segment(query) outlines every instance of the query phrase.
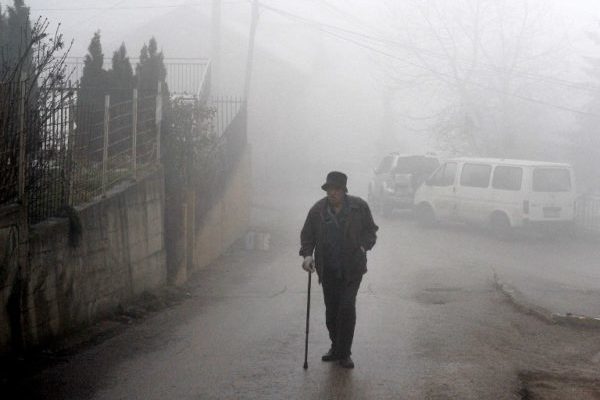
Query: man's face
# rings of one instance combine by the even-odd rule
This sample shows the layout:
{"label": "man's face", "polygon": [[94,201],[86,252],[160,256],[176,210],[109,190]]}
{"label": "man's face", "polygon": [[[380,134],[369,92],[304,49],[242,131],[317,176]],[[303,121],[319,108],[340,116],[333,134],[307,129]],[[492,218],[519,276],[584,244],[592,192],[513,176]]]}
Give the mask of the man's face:
{"label": "man's face", "polygon": [[345,194],[345,192],[343,188],[338,187],[334,186],[330,186],[327,190],[327,196],[330,203],[334,206],[338,206],[343,203],[342,202],[344,198]]}

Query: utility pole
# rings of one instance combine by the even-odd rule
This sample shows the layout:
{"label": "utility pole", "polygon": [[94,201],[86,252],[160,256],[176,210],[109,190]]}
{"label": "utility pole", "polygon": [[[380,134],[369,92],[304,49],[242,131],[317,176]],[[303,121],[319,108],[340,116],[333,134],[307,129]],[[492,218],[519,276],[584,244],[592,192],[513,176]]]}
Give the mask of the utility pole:
{"label": "utility pole", "polygon": [[244,99],[247,105],[249,96],[251,79],[254,49],[254,45],[256,30],[258,22],[259,16],[259,4],[258,0],[253,0],[252,9],[252,14],[250,30],[249,39],[247,61],[245,82],[244,95]]}
{"label": "utility pole", "polygon": [[213,0],[212,5],[212,31],[211,38],[212,42],[211,57],[211,63],[212,67],[211,74],[212,79],[211,86],[211,92],[220,92],[220,73],[221,37],[221,0]]}

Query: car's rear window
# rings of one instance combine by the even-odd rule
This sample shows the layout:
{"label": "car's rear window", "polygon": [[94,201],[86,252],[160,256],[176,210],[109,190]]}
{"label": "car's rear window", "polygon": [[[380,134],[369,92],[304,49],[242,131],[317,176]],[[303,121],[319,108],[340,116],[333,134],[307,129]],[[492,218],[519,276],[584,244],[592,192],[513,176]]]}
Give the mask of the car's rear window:
{"label": "car's rear window", "polygon": [[436,158],[419,156],[411,156],[407,157],[402,157],[398,158],[394,172],[401,174],[406,174],[429,175],[435,171],[439,167],[440,163]]}
{"label": "car's rear window", "polygon": [[533,192],[567,192],[571,190],[571,177],[569,169],[559,168],[536,168],[533,172]]}

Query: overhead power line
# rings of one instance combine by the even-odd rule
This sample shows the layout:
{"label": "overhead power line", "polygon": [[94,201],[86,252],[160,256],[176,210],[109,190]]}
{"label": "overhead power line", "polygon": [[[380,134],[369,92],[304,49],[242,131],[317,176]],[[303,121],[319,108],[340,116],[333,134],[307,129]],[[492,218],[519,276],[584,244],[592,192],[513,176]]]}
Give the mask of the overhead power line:
{"label": "overhead power line", "polygon": [[[261,3],[261,7],[272,12],[288,18],[314,27],[323,32],[339,39],[353,44],[378,54],[408,65],[425,70],[439,76],[449,79],[448,83],[452,85],[452,81],[456,81],[496,93],[520,99],[524,101],[541,105],[576,114],[600,118],[600,115],[552,103],[547,101],[534,98],[505,91],[480,83],[465,79],[463,79],[418,63],[409,61],[397,55],[384,50],[379,49],[367,43],[362,42],[352,37],[348,37],[349,34],[360,37],[381,42],[389,42],[388,40],[379,38],[327,24],[314,20],[274,7]],[[582,89],[578,85],[573,88]]]}
{"label": "overhead power line", "polygon": [[[307,24],[323,26],[377,43],[391,45],[401,48],[409,49],[431,57],[444,59],[447,57],[432,51],[378,36],[369,35],[362,32],[347,29],[313,20],[261,3],[261,7],[285,15],[286,17],[298,19]],[[197,6],[206,5],[206,2],[190,2],[174,5],[127,6],[119,6],[125,1],[119,1],[116,5],[108,7],[80,7],[58,8],[41,8],[31,9],[35,11],[71,11],[76,12],[97,10],[95,11],[102,11],[81,22],[78,26],[88,22],[108,11],[123,10],[164,9],[173,9],[188,6]],[[598,89],[579,83],[555,77],[546,76],[513,69],[510,73],[532,80],[536,80],[548,82],[575,90],[579,90],[594,93],[598,93]],[[324,0],[325,5],[346,18],[351,18],[355,23],[358,19],[343,11],[329,2]],[[497,72],[498,66],[483,63],[489,72]],[[236,1],[226,1],[221,4],[236,4],[245,3],[245,1],[240,0]],[[366,26],[361,22],[361,25]]]}
{"label": "overhead power line", "polygon": [[[577,90],[586,91],[594,93],[598,93],[600,89],[587,86],[582,83],[574,82],[556,77],[541,75],[513,68],[510,72],[515,75],[529,79],[548,82]],[[437,58],[447,59],[447,56],[438,53],[414,46],[412,46],[392,40],[374,36],[361,34],[359,31],[353,34],[362,35],[366,38],[379,42],[409,49],[421,53],[426,53],[426,55]],[[345,18],[348,21],[353,24],[357,24],[370,30],[375,29],[369,26],[357,17],[343,10],[326,0],[321,0],[323,4]],[[479,62],[487,67],[487,71],[494,72],[503,69],[496,65],[483,62]]]}
{"label": "overhead power line", "polygon": [[[41,12],[56,11],[64,12],[65,11],[71,12],[92,11],[109,11],[130,10],[153,9],[158,9],[179,8],[187,6],[194,6],[194,7],[206,5],[208,1],[203,2],[188,2],[179,4],[163,5],[129,6],[121,6],[87,7],[73,7],[51,8],[31,8],[31,11]],[[245,1],[240,0],[236,1],[226,1],[221,4],[238,4],[245,3]],[[122,0],[119,4],[123,3]]]}
{"label": "overhead power line", "polygon": [[[380,44],[389,45],[414,51],[432,57],[442,59],[447,59],[447,56],[435,52],[430,50],[378,36],[371,35],[361,32],[347,29],[314,20],[280,9],[261,3],[262,7],[285,16],[313,26],[329,28]],[[572,89],[598,93],[599,89],[583,85],[583,84],[555,77],[541,75],[512,68],[511,73],[524,78],[532,80],[541,80]],[[502,68],[492,64],[481,62],[486,67],[488,72],[496,72]],[[329,7],[333,6],[326,2]],[[483,71],[479,68],[478,71]]]}
{"label": "overhead power line", "polygon": [[[77,24],[76,26],[78,27],[87,23],[93,20],[97,17],[103,14],[103,11],[96,13],[90,17],[85,19]],[[111,10],[117,7],[118,7],[126,1],[127,0],[117,0],[114,4],[105,10]]]}

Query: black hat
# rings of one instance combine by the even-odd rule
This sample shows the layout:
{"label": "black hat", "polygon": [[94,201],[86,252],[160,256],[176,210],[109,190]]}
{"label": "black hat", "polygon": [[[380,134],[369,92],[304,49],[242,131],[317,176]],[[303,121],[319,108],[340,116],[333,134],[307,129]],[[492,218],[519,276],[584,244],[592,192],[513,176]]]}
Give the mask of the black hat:
{"label": "black hat", "polygon": [[331,186],[342,188],[346,192],[348,191],[346,186],[347,184],[347,175],[341,172],[333,171],[327,174],[326,182],[320,187],[325,191]]}

